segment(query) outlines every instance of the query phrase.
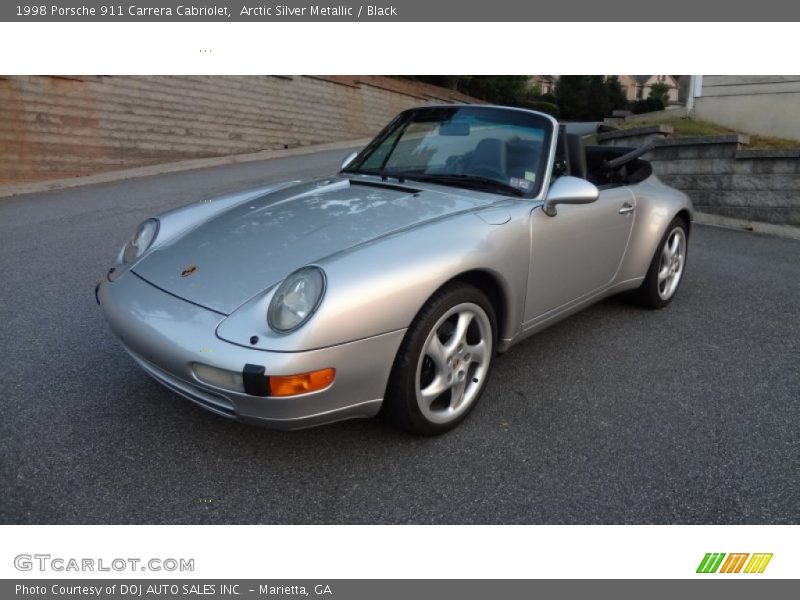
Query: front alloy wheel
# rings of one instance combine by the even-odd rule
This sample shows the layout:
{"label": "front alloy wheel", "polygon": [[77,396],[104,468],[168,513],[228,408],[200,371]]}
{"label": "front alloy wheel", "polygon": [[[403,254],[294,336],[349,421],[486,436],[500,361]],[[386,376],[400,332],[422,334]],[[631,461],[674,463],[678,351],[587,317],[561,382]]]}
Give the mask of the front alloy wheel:
{"label": "front alloy wheel", "polygon": [[418,407],[425,418],[433,423],[444,424],[457,418],[468,409],[481,390],[490,365],[493,346],[492,339],[492,327],[487,314],[478,304],[464,303],[452,307],[441,316],[428,335],[418,361],[415,390]]}
{"label": "front alloy wheel", "polygon": [[423,307],[407,332],[394,364],[382,412],[400,426],[411,431],[428,435],[442,433],[456,426],[477,403],[485,387],[492,366],[495,344],[496,321],[492,305],[481,291],[469,284],[457,283],[441,288]]}

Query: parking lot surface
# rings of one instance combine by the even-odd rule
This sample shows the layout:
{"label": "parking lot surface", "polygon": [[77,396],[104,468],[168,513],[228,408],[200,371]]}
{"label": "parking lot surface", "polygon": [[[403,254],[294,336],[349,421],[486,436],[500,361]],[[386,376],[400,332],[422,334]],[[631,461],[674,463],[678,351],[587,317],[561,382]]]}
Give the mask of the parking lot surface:
{"label": "parking lot surface", "polygon": [[0,404],[0,523],[799,523],[800,514],[800,242],[696,225],[692,233],[686,276],[674,302],[664,311],[646,311],[615,298],[605,301],[520,344],[496,361],[494,374],[480,405],[457,430],[437,438],[415,438],[373,419],[289,433],[240,425],[209,414],[152,381],[125,353],[107,329],[93,297],[94,285],[110,266],[119,247],[143,218],[180,204],[265,182],[332,173],[343,151],[206,169],[0,200],[0,356]]}

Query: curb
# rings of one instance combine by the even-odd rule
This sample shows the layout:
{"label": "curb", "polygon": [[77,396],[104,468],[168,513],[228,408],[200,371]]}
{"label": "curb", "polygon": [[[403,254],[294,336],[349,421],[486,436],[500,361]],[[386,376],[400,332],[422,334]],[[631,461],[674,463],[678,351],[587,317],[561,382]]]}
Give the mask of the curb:
{"label": "curb", "polygon": [[18,184],[0,185],[0,198],[4,198],[26,194],[45,192],[101,183],[108,183],[144,177],[211,167],[298,156],[328,151],[343,150],[366,145],[370,139],[359,139],[300,147],[286,150],[267,150],[253,153],[187,160],[106,172],[94,175],[89,175],[70,178]]}
{"label": "curb", "polygon": [[774,224],[722,216],[695,211],[693,223],[703,225],[766,234],[791,239],[800,240],[800,227]]}

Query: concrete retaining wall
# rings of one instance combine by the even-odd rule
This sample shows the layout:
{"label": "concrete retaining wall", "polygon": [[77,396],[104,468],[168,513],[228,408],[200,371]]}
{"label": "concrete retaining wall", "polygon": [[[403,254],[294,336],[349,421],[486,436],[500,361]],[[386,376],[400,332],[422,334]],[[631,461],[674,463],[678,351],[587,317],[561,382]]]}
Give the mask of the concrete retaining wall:
{"label": "concrete retaining wall", "polygon": [[370,137],[400,111],[413,106],[432,103],[475,101],[453,91],[411,81],[379,76],[287,77],[263,76],[207,76],[143,77],[123,76],[31,77],[0,77],[0,183],[16,183],[70,177],[186,159],[247,153]]}
{"label": "concrete retaining wall", "polygon": [[739,134],[716,136],[673,138],[670,126],[653,127],[598,134],[598,143],[625,146],[636,146],[651,140],[656,143],[655,149],[645,157],[652,162],[656,174],[662,181],[687,193],[699,211],[734,218],[783,225],[800,226],[800,148],[793,150],[748,150],[749,136]]}

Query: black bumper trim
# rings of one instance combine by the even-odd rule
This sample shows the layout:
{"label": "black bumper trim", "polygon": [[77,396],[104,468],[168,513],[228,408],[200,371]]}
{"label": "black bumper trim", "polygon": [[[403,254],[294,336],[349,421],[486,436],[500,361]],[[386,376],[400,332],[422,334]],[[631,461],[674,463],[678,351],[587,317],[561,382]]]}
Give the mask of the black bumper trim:
{"label": "black bumper trim", "polygon": [[243,382],[245,391],[248,395],[259,396],[269,396],[270,392],[269,388],[268,379],[265,373],[265,367],[258,365],[246,364],[243,369]]}

